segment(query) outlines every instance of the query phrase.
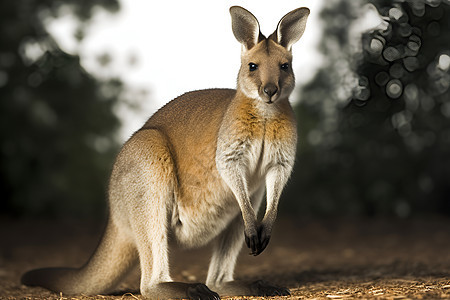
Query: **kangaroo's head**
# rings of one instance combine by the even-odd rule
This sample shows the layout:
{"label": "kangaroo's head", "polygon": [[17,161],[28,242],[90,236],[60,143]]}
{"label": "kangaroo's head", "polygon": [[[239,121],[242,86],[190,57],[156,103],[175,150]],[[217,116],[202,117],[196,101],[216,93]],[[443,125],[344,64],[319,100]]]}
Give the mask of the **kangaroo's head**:
{"label": "kangaroo's head", "polygon": [[237,40],[242,44],[241,63],[241,67],[239,72],[237,85],[238,89],[248,97],[262,101],[270,104],[280,99],[288,98],[294,88],[295,80],[292,68],[292,45],[299,40],[305,29],[306,21],[309,14],[309,8],[300,8],[292,11],[284,16],[280,21],[275,32],[267,38],[261,33],[258,21],[250,12],[243,8],[238,6],[234,6],[230,8],[230,12],[232,19],[232,30]]}

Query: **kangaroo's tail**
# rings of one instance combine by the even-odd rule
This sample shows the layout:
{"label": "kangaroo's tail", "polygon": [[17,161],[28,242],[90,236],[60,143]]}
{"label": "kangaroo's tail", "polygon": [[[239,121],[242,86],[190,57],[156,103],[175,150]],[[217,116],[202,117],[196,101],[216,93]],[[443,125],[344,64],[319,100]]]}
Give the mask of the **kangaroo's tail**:
{"label": "kangaroo's tail", "polygon": [[92,295],[111,292],[137,262],[138,256],[135,246],[131,239],[125,234],[121,233],[117,226],[110,219],[102,239],[99,245],[94,253],[87,263],[81,268],[47,268],[32,270],[24,274],[21,280],[23,284],[30,286],[40,286],[56,292],[62,292],[65,294],[77,294],[82,293],[88,295]]}

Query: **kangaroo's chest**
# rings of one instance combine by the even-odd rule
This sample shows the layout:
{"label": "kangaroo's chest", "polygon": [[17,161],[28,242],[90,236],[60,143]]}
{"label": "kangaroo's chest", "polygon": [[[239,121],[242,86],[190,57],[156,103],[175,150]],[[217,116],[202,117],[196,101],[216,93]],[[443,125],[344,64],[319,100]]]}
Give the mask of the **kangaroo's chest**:
{"label": "kangaroo's chest", "polygon": [[219,141],[219,145],[216,159],[228,166],[237,165],[245,169],[247,179],[251,181],[253,178],[257,179],[265,174],[269,168],[283,160],[283,157],[291,155],[292,148],[295,148],[295,140],[291,134],[285,134],[287,124],[283,124],[278,120],[264,120],[258,124],[254,124],[246,131],[244,130],[228,136],[229,141]]}
{"label": "kangaroo's chest", "polygon": [[267,116],[263,116],[254,109],[246,109],[239,110],[235,115],[236,119],[228,126],[224,126],[219,134],[217,144],[216,163],[220,173],[226,170],[226,174],[233,170],[240,172],[244,172],[244,174],[234,174],[237,176],[244,176],[248,184],[249,192],[259,187],[267,172],[270,168],[278,164],[283,164],[287,161],[293,161],[292,156],[295,155],[296,141],[296,134],[295,121],[284,116],[286,115],[275,114]]}

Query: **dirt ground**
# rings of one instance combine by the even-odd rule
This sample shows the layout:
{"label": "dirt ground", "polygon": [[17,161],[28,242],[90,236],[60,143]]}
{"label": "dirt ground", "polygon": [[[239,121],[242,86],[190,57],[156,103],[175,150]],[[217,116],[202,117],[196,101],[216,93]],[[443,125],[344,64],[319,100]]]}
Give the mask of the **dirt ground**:
{"label": "dirt ground", "polygon": [[[279,220],[268,248],[258,257],[250,256],[245,248],[239,257],[235,278],[247,280],[262,279],[290,288],[292,296],[276,298],[302,299],[450,299],[450,219],[430,218],[418,220]],[[87,259],[95,247],[102,230],[100,223],[84,222],[18,221],[2,218],[0,222],[0,299],[141,299],[138,289],[139,283],[139,270],[132,274],[119,288],[119,292],[115,295],[88,297],[81,295],[71,297],[52,293],[40,288],[26,287],[20,284],[20,277],[23,272],[32,268],[48,266],[79,266]],[[197,250],[173,250],[171,254],[172,276],[176,281],[205,281],[210,252],[209,248]]]}

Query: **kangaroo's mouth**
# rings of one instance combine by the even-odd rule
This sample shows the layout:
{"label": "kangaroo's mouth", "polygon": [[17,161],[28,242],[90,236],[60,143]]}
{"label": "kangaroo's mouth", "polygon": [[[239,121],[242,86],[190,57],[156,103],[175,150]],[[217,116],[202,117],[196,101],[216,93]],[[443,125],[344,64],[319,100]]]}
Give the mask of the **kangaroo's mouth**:
{"label": "kangaroo's mouth", "polygon": [[261,98],[262,98],[264,102],[268,104],[272,104],[278,100],[279,98],[279,94],[278,93],[271,96],[267,95],[268,94],[263,94]]}
{"label": "kangaroo's mouth", "polygon": [[280,92],[279,88],[275,85],[273,84],[268,84],[264,86],[262,86],[260,87],[259,92],[261,98],[265,100],[263,101],[271,105],[273,103],[279,98]]}

